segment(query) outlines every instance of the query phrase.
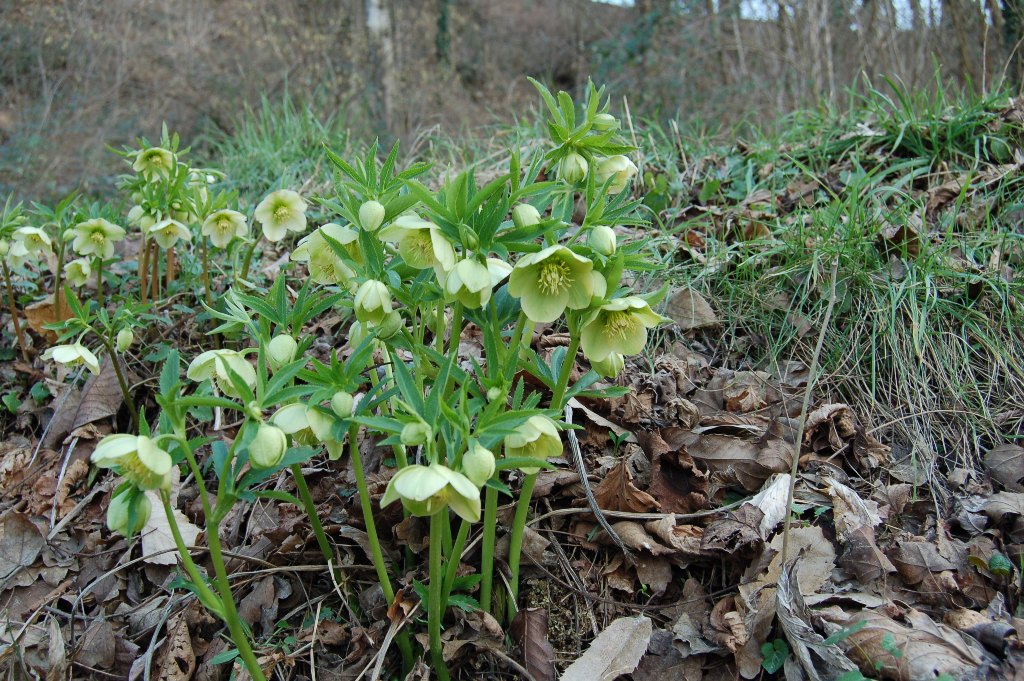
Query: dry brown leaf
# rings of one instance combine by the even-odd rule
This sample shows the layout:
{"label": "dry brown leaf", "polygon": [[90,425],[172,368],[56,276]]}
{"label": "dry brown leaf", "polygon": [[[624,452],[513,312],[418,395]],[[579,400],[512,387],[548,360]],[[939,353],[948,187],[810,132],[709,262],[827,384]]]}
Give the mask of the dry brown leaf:
{"label": "dry brown leaf", "polygon": [[44,299],[26,306],[23,311],[30,328],[43,338],[47,345],[51,345],[57,342],[58,336],[55,331],[45,328],[45,325],[50,325],[70,318],[72,314],[67,305],[62,300],[59,318],[52,293]]}
{"label": "dry brown leaf", "polygon": [[1024,487],[1021,483],[1024,478],[1024,447],[1011,444],[1004,444],[995,446],[985,454],[984,461],[985,465],[992,477],[1000,483],[1008,490],[1015,492],[1024,492]]}
{"label": "dry brown leaf", "polygon": [[832,500],[835,525],[838,539],[843,543],[851,533],[865,527],[873,533],[873,529],[882,522],[876,502],[863,500],[855,490],[833,478],[827,476],[824,480],[828,487],[828,493]]}
{"label": "dry brown leaf", "polygon": [[690,288],[684,288],[672,295],[666,306],[666,313],[684,332],[690,330],[717,326],[719,321],[714,311],[701,294]]}
{"label": "dry brown leaf", "polygon": [[683,564],[712,555],[701,548],[701,544],[704,531],[702,527],[694,525],[676,525],[675,515],[668,515],[656,521],[648,521],[645,526],[646,530],[666,545],[676,550],[673,559],[677,564]]}
{"label": "dry brown leaf", "polygon": [[21,586],[28,586],[35,581],[35,576],[31,577],[27,583],[23,583],[18,574],[23,570],[33,565],[45,545],[45,540],[41,532],[31,521],[27,515],[15,512],[7,512],[0,521],[0,591],[12,585]]}
{"label": "dry brown leaf", "polygon": [[774,477],[761,491],[750,500],[749,504],[760,510],[763,515],[759,527],[759,531],[763,539],[767,540],[772,531],[785,519],[787,508],[788,490],[792,476],[786,472]]}
{"label": "dry brown leaf", "polygon": [[877,547],[873,529],[863,526],[847,534],[844,549],[837,562],[840,566],[849,571],[863,584],[867,585],[878,579],[882,578],[884,574],[895,572],[896,568],[884,553]]}
{"label": "dry brown leaf", "polygon": [[947,571],[955,571],[958,566],[955,562],[940,554],[938,547],[934,543],[923,541],[905,541],[897,544],[890,552],[890,557],[897,570],[907,585],[914,586],[921,583],[933,573],[939,573]]}
{"label": "dry brown leaf", "polygon": [[630,521],[621,521],[613,524],[612,528],[619,536],[625,545],[637,551],[644,551],[652,555],[673,555],[674,550],[659,543],[647,532],[643,526],[636,522]]}
{"label": "dry brown leaf", "polygon": [[584,653],[565,670],[561,677],[561,681],[612,681],[622,675],[632,673],[647,649],[651,639],[653,627],[650,618],[644,616],[617,619],[601,632]]}
{"label": "dry brown leaf", "polygon": [[743,618],[737,610],[735,598],[731,596],[718,601],[710,613],[710,629],[707,633],[709,637],[733,653],[746,644],[749,637]]}
{"label": "dry brown leaf", "polygon": [[658,510],[660,506],[656,499],[649,494],[637,488],[632,481],[632,476],[628,469],[625,459],[619,462],[597,486],[593,491],[599,507],[603,510],[612,511],[648,512]]}
{"label": "dry brown leaf", "polygon": [[115,665],[116,647],[115,635],[112,624],[109,620],[96,620],[89,625],[85,632],[81,643],[74,656],[74,661],[87,667],[103,669],[110,669]]}
{"label": "dry brown leaf", "polygon": [[701,546],[702,550],[716,553],[733,560],[744,561],[751,560],[759,556],[764,550],[764,540],[761,534],[760,527],[764,514],[757,508],[749,504],[744,504],[734,512],[726,512],[725,516],[710,523],[704,531]]}
{"label": "dry brown leaf", "polygon": [[639,581],[648,587],[654,597],[663,595],[673,580],[672,565],[669,559],[663,556],[649,556],[642,554],[636,557],[634,565]]}
{"label": "dry brown leaf", "polygon": [[238,602],[238,613],[241,619],[253,629],[258,622],[262,625],[265,634],[271,634],[274,630],[278,609],[278,598],[273,576],[266,576],[258,580],[247,590],[245,596]]}
{"label": "dry brown leaf", "polygon": [[1001,522],[1005,516],[1024,516],[1024,493],[1010,492],[1001,492],[992,495],[983,507],[984,512],[997,523]]}
{"label": "dry brown leaf", "polygon": [[[815,593],[825,584],[831,580],[836,554],[831,542],[826,539],[820,527],[810,526],[790,528],[788,561],[795,561],[795,574],[798,579],[802,596],[808,596]],[[752,596],[763,587],[776,585],[783,571],[782,557],[783,533],[778,533],[769,545],[774,554],[766,572],[747,576],[754,581],[743,580],[738,590],[748,602],[753,602]]]}
{"label": "dry brown leaf", "polygon": [[178,615],[169,627],[169,632],[158,661],[154,678],[160,681],[190,681],[196,666],[196,660],[185,616]]}
{"label": "dry brown leaf", "polygon": [[706,508],[709,500],[708,496],[709,482],[706,474],[695,467],[692,457],[682,451],[674,451],[664,439],[661,433],[653,431],[643,435],[644,448],[652,462],[649,492],[658,502],[662,511],[669,513],[689,513]]}
{"label": "dry brown leaf", "polygon": [[509,629],[512,638],[521,649],[523,667],[538,681],[553,681],[557,678],[554,664],[555,656],[553,647],[548,639],[548,610],[539,608],[525,608],[515,615]]}

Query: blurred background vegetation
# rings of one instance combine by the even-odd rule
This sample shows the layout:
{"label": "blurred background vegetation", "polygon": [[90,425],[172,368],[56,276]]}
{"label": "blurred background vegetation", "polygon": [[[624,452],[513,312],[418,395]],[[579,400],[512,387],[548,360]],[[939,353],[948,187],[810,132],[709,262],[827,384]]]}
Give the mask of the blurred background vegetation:
{"label": "blurred background vegetation", "polygon": [[452,134],[528,112],[537,101],[526,74],[578,95],[589,77],[608,85],[620,114],[626,101],[633,115],[717,130],[745,124],[771,125],[780,114],[826,102],[841,108],[885,75],[915,90],[940,82],[977,93],[1018,79],[1019,0],[621,0],[616,3],[573,0],[0,0],[0,193],[47,201],[76,187],[106,194],[119,161],[104,147],[130,142],[138,135],[158,138],[162,121],[201,148],[224,134],[246,134],[240,127],[260,119],[244,113],[287,98],[297,123],[278,147],[254,148],[264,166],[275,164],[275,156],[308,153],[328,132],[333,139],[401,139],[413,153],[436,132]]}

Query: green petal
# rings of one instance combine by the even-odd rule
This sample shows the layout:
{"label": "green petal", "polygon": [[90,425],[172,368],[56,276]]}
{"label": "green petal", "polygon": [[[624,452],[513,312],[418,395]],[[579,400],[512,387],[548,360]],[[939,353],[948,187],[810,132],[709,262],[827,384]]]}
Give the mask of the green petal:
{"label": "green petal", "polygon": [[479,522],[481,515],[481,504],[478,491],[475,495],[469,498],[456,494],[450,496],[448,501],[451,508],[458,516],[469,522]]}
{"label": "green petal", "polygon": [[603,361],[614,349],[608,341],[599,315],[595,320],[583,327],[581,335],[581,346],[586,357],[593,361]]}
{"label": "green petal", "polygon": [[91,462],[100,467],[109,467],[118,465],[121,459],[137,450],[137,436],[126,434],[115,434],[104,437],[96,447],[91,456]]}
{"label": "green petal", "polygon": [[522,309],[530,320],[537,323],[547,323],[555,321],[563,314],[570,298],[570,291],[563,291],[553,296],[547,296],[535,290],[521,298]]}
{"label": "green petal", "polygon": [[419,465],[413,465],[405,468],[395,476],[395,488],[401,498],[414,501],[424,501],[435,495],[447,485],[448,479],[427,467]]}
{"label": "green petal", "polygon": [[139,460],[151,471],[157,475],[162,476],[169,472],[172,466],[172,461],[170,455],[165,451],[161,449],[149,438],[145,436],[139,436],[137,439],[137,449]]}
{"label": "green petal", "polygon": [[648,333],[646,328],[639,324],[635,331],[616,343],[617,351],[624,355],[629,356],[636,355],[643,351],[647,341]]}

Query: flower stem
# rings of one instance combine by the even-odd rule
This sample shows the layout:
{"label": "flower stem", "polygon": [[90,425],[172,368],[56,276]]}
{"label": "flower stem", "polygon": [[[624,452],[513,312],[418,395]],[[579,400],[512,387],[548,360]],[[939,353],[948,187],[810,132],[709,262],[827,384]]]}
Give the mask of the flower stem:
{"label": "flower stem", "polygon": [[176,263],[175,258],[175,251],[173,247],[167,249],[166,256],[166,269],[165,276],[166,278],[165,287],[168,291],[175,276]]}
{"label": "flower stem", "polygon": [[510,535],[509,556],[510,580],[510,594],[508,604],[507,618],[509,622],[517,611],[517,604],[521,554],[527,516],[530,508],[530,502],[537,477],[537,473],[526,475],[516,506],[516,510]]}
{"label": "flower stem", "polygon": [[208,254],[208,247],[205,237],[202,241],[202,252],[201,250],[203,273],[205,300],[207,306],[212,308],[212,299],[210,277]]}
{"label": "flower stem", "polygon": [[[395,594],[388,575],[381,548],[372,511],[372,505],[359,450],[357,438],[359,426],[354,424],[349,427],[348,435],[350,454],[369,545],[371,549],[371,556],[381,587],[389,606],[395,601]],[[402,655],[404,668],[411,669],[413,665],[412,651],[407,632],[402,631],[397,635],[396,640]]]}
{"label": "flower stem", "polygon": [[5,260],[0,260],[2,267],[7,293],[7,301],[18,343],[21,350],[22,357],[26,364],[31,364],[17,311],[9,269]]}
{"label": "flower stem", "polygon": [[497,499],[497,489],[487,486],[485,490],[485,499],[483,521],[483,534],[481,548],[481,569],[482,573],[480,597],[481,609],[485,612],[491,611],[491,605],[494,564],[494,553],[496,529]]}
{"label": "flower stem", "polygon": [[97,297],[97,302],[100,308],[104,307],[103,276],[103,258],[99,256],[96,260],[96,275]]}
{"label": "flower stem", "polygon": [[430,525],[429,560],[428,624],[429,646],[435,672],[439,681],[449,681],[450,677],[447,667],[444,661],[441,638],[441,621],[444,611],[442,600],[442,594],[444,578],[441,568],[443,524],[448,522],[448,512],[440,512],[431,516]]}
{"label": "flower stem", "polygon": [[299,494],[311,523],[319,547],[323,554],[326,561],[333,564],[333,552],[317,513],[315,505],[303,475],[299,464],[292,464],[291,469]]}
{"label": "flower stem", "polygon": [[558,381],[553,392],[550,408],[557,409],[560,413],[564,408],[563,401],[570,377],[580,345],[581,341],[579,334],[573,333],[571,339],[569,347],[564,357]]}
{"label": "flower stem", "polygon": [[173,512],[174,510],[170,504],[169,495],[166,490],[160,490],[159,494],[163,505],[164,511],[184,569],[194,585],[202,603],[207,607],[215,611],[218,616],[222,616],[223,606],[220,602],[220,598],[210,589],[191,557],[189,547],[185,544]]}
{"label": "flower stem", "polygon": [[139,249],[139,253],[137,256],[137,268],[139,276],[140,296],[140,301],[144,306],[147,302],[148,298],[149,249],[149,244],[144,231],[143,233]]}
{"label": "flower stem", "polygon": [[57,252],[57,258],[55,274],[54,295],[55,318],[58,322],[62,320],[62,297],[63,273],[65,245],[62,239]]}
{"label": "flower stem", "polygon": [[126,405],[129,409],[134,429],[138,431],[140,426],[138,412],[120,365],[120,361],[114,346],[107,337],[101,336],[103,344],[114,369],[122,395]]}
{"label": "flower stem", "polygon": [[256,247],[259,241],[258,235],[251,243],[245,254],[242,267],[241,276],[241,280],[247,280],[253,255]]}
{"label": "flower stem", "polygon": [[453,548],[449,555],[444,578],[444,586],[442,594],[442,602],[447,603],[449,597],[455,581],[462,554],[468,537],[470,526],[469,522],[462,520],[461,524],[455,539]]}

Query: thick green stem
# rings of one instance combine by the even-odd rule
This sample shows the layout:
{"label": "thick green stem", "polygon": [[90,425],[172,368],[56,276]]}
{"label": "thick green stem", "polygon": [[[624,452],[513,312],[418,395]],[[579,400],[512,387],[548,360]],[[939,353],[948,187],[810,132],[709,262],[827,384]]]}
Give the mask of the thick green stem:
{"label": "thick green stem", "polygon": [[520,563],[525,527],[533,491],[537,477],[537,473],[526,475],[516,506],[516,510],[510,535],[509,556],[510,580],[510,593],[507,616],[509,623],[517,611],[517,603],[519,583]]}
{"label": "thick green stem", "polygon": [[553,392],[550,408],[557,409],[560,413],[564,408],[563,400],[566,391],[572,370],[575,364],[575,359],[579,349],[581,341],[580,337],[578,333],[573,333],[571,339],[569,347],[564,357],[558,381]]}
{"label": "thick green stem", "polygon": [[334,558],[332,548],[326,537],[324,530],[317,513],[315,505],[303,475],[299,464],[292,464],[291,469],[299,494],[311,523],[319,547],[327,563],[332,565]]}
{"label": "thick green stem", "polygon": [[63,274],[65,247],[63,240],[61,240],[57,252],[57,258],[55,274],[54,295],[55,318],[58,322],[63,320],[62,311],[62,298]]}
{"label": "thick green stem", "polygon": [[256,247],[259,241],[258,235],[251,243],[245,254],[242,267],[241,276],[241,280],[247,280],[253,255]]}
{"label": "thick green stem", "polygon": [[[372,505],[359,450],[357,437],[359,428],[357,424],[353,424],[349,429],[348,434],[350,454],[358,491],[364,522],[371,551],[371,556],[381,587],[389,606],[395,601],[395,594],[388,575],[381,548],[372,511]],[[411,669],[413,665],[412,649],[407,633],[403,631],[395,637],[403,658],[403,666],[407,669]]]}
{"label": "thick green stem", "polygon": [[96,275],[97,297],[97,302],[100,308],[104,307],[103,276],[103,258],[99,256],[96,260]]}
{"label": "thick green stem", "polygon": [[490,612],[491,608],[492,590],[494,566],[494,555],[496,528],[497,500],[497,490],[488,485],[485,489],[485,500],[483,522],[483,532],[481,548],[481,569],[482,573],[480,597],[481,609],[485,612]]}
{"label": "thick green stem", "polygon": [[450,677],[447,667],[444,661],[441,637],[441,621],[444,611],[442,600],[442,594],[444,578],[441,568],[443,524],[448,522],[448,513],[444,511],[431,516],[430,525],[429,566],[428,621],[429,647],[437,678],[441,681],[448,681]]}
{"label": "thick green stem", "polygon": [[207,307],[212,307],[212,300],[211,283],[209,267],[208,252],[208,246],[205,238],[202,241],[202,252],[201,250],[204,285],[204,296]]}
{"label": "thick green stem", "polygon": [[11,315],[17,341],[21,351],[23,359],[26,364],[31,364],[17,311],[12,284],[8,267],[5,260],[0,260],[0,266],[2,266],[7,295],[9,311]]}
{"label": "thick green stem", "polygon": [[470,523],[463,519],[455,539],[453,549],[448,555],[448,562],[446,567],[442,597],[442,602],[447,603],[456,578],[458,569],[463,551],[469,534]]}
{"label": "thick green stem", "polygon": [[449,353],[454,352],[458,352],[461,335],[464,310],[462,303],[456,303],[454,307],[453,316],[453,322],[451,328],[449,344]]}

